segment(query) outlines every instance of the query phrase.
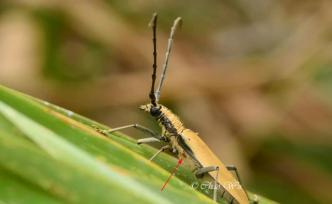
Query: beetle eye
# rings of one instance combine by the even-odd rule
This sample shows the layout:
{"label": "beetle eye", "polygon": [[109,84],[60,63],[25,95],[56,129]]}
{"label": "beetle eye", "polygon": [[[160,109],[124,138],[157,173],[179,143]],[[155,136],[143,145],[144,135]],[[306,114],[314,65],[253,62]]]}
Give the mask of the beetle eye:
{"label": "beetle eye", "polygon": [[156,116],[155,117],[160,115],[161,114],[160,107],[157,107],[153,106],[152,108],[151,106],[150,112],[152,116]]}

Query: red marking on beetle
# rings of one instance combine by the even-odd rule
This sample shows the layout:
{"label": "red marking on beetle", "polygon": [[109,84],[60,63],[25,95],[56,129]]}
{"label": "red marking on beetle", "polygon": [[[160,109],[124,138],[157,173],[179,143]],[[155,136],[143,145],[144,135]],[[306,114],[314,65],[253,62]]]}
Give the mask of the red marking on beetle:
{"label": "red marking on beetle", "polygon": [[183,160],[181,157],[178,161],[178,162],[172,173],[168,178],[164,184],[163,185],[161,189],[159,190],[162,191],[163,191],[166,186],[169,182],[172,177],[172,175],[173,177],[181,164],[182,164]]}

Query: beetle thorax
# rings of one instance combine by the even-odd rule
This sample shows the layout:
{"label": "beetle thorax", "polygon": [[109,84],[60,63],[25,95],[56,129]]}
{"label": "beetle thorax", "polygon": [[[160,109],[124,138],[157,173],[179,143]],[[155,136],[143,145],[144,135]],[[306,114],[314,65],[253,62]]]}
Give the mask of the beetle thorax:
{"label": "beetle thorax", "polygon": [[185,129],[182,123],[176,115],[170,111],[167,107],[160,105],[161,106],[161,110],[160,108],[161,113],[159,117],[157,119],[159,124],[164,130],[165,131],[171,134],[175,134],[175,135],[180,133]]}

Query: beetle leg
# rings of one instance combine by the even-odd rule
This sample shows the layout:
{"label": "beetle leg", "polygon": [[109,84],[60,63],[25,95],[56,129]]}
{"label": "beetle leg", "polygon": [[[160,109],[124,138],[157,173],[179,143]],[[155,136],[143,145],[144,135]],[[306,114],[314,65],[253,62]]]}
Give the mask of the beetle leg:
{"label": "beetle leg", "polygon": [[207,166],[209,167],[205,167],[199,168],[196,172],[196,176],[200,176],[199,177],[203,175],[212,171],[215,171],[220,168],[217,166]]}
{"label": "beetle leg", "polygon": [[236,166],[232,165],[227,165],[226,167],[228,171],[232,171],[236,173],[235,174],[237,178],[237,179],[242,187],[242,182],[240,178],[240,175]]}
{"label": "beetle leg", "polygon": [[150,137],[146,138],[138,139],[137,142],[138,145],[145,143],[147,143],[160,142],[162,141],[154,137]]}
{"label": "beetle leg", "polygon": [[122,130],[129,128],[134,128],[146,133],[157,139],[162,140],[163,138],[163,137],[159,135],[152,130],[148,128],[138,124],[131,124],[129,125],[121,126],[116,128],[108,129],[100,129],[96,127],[94,127],[97,131],[105,135],[109,133],[110,133]]}
{"label": "beetle leg", "polygon": [[197,170],[196,175],[197,176],[201,176],[207,173],[212,171],[216,171],[216,175],[214,179],[215,179],[213,194],[213,199],[216,203],[217,201],[217,195],[218,185],[219,168],[218,166],[209,166],[207,167],[203,167]]}
{"label": "beetle leg", "polygon": [[152,161],[157,155],[166,150],[172,148],[168,145],[162,147],[148,160]]}
{"label": "beetle leg", "polygon": [[[227,165],[226,167],[228,171],[232,171],[236,173],[235,174],[237,178],[237,179],[245,192],[246,196],[247,196],[248,200],[250,200],[249,197],[247,190],[244,188],[242,182],[240,178],[240,175],[236,166],[232,165]],[[259,203],[256,201],[254,201],[254,203]]]}

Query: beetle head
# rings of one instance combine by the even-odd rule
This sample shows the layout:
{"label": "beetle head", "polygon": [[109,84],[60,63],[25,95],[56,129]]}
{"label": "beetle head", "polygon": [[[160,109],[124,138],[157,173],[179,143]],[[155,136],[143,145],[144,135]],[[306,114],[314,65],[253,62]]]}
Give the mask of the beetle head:
{"label": "beetle head", "polygon": [[148,104],[142,105],[138,108],[140,109],[150,113],[153,117],[157,117],[160,116],[161,112],[161,107],[160,105],[154,106],[154,105],[150,103]]}

